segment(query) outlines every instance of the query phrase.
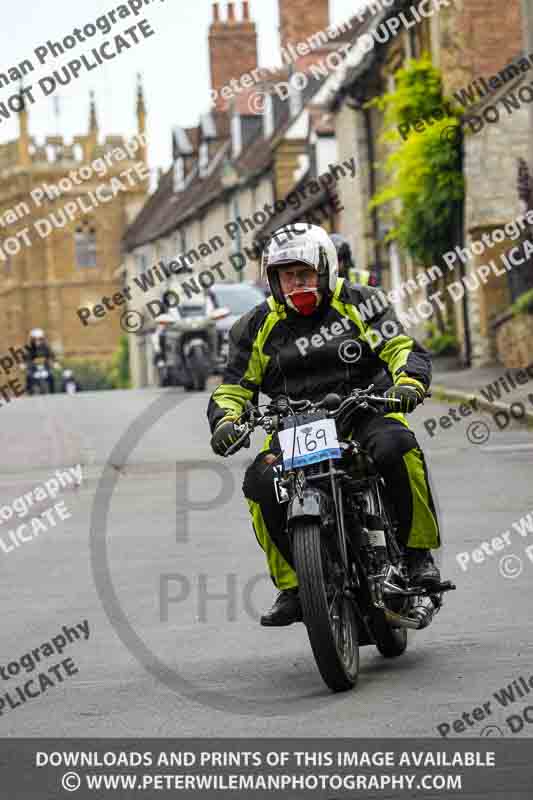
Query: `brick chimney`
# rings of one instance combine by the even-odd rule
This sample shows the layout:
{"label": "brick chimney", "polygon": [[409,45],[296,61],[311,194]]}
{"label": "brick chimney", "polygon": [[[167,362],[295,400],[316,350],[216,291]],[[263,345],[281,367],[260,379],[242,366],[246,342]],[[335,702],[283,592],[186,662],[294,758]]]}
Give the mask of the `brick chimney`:
{"label": "brick chimney", "polygon": [[[211,80],[211,88],[218,91],[233,79],[240,79],[242,74],[250,72],[257,67],[258,54],[257,49],[257,33],[255,23],[250,19],[249,4],[246,0],[241,5],[240,20],[236,16],[234,2],[227,2],[227,8],[226,19],[222,21],[220,5],[217,1],[213,5],[213,21],[210,28],[209,37]],[[225,110],[228,106],[228,101],[219,96],[216,102],[216,111]]]}
{"label": "brick chimney", "polygon": [[296,44],[304,41],[317,32],[327,29],[330,24],[329,0],[283,0],[279,0],[279,11],[281,47],[284,49],[288,43]]}

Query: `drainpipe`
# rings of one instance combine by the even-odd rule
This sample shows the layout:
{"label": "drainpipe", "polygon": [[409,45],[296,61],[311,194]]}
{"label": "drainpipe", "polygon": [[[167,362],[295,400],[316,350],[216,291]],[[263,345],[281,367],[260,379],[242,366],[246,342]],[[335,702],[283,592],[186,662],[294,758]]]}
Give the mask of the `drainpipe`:
{"label": "drainpipe", "polygon": [[[465,347],[464,351],[465,357],[465,367],[469,369],[472,365],[472,346],[470,324],[470,315],[468,297],[468,293],[465,289],[462,300],[462,309],[464,325],[464,331]],[[457,205],[456,236],[460,248],[464,248],[465,244],[464,227],[464,199]],[[461,135],[460,142],[460,170],[464,176],[464,139]],[[465,265],[461,259],[459,259],[459,270],[461,281],[464,287],[464,279],[466,272]]]}
{"label": "drainpipe", "polygon": [[[367,143],[367,155],[369,166],[369,187],[370,197],[373,197],[377,190],[377,186],[374,168],[374,161],[375,155],[371,117],[371,110],[367,108],[363,108],[365,124],[365,131]],[[371,214],[373,234],[374,252],[374,266],[377,273],[376,278],[379,286],[382,282],[382,266],[379,259],[379,225],[377,208],[373,208]]]}
{"label": "drainpipe", "polygon": [[[533,53],[533,5],[530,0],[521,0],[521,4],[523,31],[523,44],[525,53]],[[529,124],[530,128],[529,137],[529,164],[530,170],[533,169],[533,107],[529,107]]]}

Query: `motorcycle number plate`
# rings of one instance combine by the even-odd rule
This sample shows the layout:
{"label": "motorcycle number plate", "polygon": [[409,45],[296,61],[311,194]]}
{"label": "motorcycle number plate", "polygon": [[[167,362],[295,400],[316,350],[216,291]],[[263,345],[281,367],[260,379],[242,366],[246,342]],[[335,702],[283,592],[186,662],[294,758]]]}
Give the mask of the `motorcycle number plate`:
{"label": "motorcycle number plate", "polygon": [[333,419],[324,418],[307,422],[278,432],[279,441],[283,452],[283,463],[285,470],[333,458],[341,458],[341,452],[335,423]]}

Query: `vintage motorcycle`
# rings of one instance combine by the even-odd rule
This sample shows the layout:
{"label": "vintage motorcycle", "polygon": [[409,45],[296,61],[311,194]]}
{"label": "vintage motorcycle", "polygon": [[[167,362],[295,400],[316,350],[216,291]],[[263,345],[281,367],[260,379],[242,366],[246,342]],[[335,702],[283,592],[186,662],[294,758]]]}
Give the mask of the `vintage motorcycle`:
{"label": "vintage motorcycle", "polygon": [[426,588],[410,586],[405,561],[405,550],[396,536],[397,526],[383,479],[379,475],[371,458],[350,433],[357,430],[357,415],[363,413],[378,413],[379,407],[392,400],[371,393],[373,385],[364,390],[356,389],[344,398],[330,393],[320,402],[294,401],[282,396],[266,406],[248,406],[239,421],[239,438],[226,454],[231,454],[247,441],[251,432],[258,426],[273,435],[272,448],[284,466],[278,488],[279,501],[288,503],[286,531],[298,580],[304,621],[317,666],[325,683],[333,692],[352,689],[359,677],[359,646],[375,645],[382,655],[389,658],[401,655],[407,647],[407,629],[421,629],[427,627],[441,607],[443,594],[457,587],[448,581]]}

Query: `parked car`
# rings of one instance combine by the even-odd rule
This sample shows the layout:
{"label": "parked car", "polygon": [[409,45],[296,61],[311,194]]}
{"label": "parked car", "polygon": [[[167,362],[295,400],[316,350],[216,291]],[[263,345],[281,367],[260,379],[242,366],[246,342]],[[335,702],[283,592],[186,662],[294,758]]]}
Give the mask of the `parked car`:
{"label": "parked car", "polygon": [[229,332],[234,323],[244,314],[263,302],[267,296],[263,288],[251,283],[243,282],[241,283],[224,283],[214,284],[208,291],[209,298],[212,303],[211,316],[216,321],[217,335],[217,354],[215,372],[222,372],[227,362],[229,347]]}

